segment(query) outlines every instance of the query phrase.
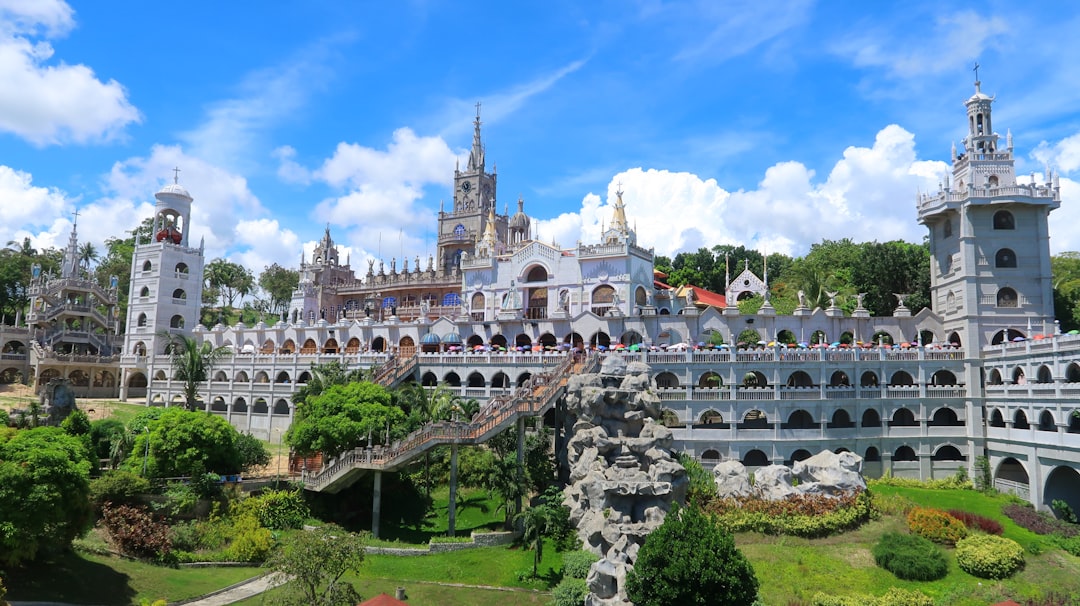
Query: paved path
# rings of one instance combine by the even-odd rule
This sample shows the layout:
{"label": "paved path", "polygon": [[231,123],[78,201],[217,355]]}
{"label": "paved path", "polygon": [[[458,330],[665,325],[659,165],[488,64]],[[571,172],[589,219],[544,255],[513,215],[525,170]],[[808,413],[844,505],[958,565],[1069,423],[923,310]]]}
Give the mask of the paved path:
{"label": "paved path", "polygon": [[[282,584],[286,579],[276,574],[268,574],[250,579],[209,595],[195,598],[180,602],[171,602],[170,604],[189,606],[224,606],[257,595]],[[70,604],[55,602],[10,601],[10,606],[77,606]]]}

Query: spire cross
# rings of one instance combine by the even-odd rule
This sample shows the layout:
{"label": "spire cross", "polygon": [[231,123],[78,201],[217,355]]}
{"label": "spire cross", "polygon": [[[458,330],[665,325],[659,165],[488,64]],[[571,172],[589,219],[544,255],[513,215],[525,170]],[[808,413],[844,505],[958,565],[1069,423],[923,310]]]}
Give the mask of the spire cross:
{"label": "spire cross", "polygon": [[180,171],[182,170],[177,167],[176,166],[173,170],[174,174],[174,184],[178,184],[178,176]]}
{"label": "spire cross", "polygon": [[978,80],[978,70],[980,67],[979,63],[977,61],[974,63],[974,67],[973,70],[975,74],[975,78],[977,82]]}
{"label": "spire cross", "polygon": [[77,227],[77,221],[79,214],[80,214],[78,209],[76,209],[71,213],[74,217],[73,225]]}
{"label": "spire cross", "polygon": [[479,121],[480,117],[480,113],[481,103],[477,102],[475,108],[476,106],[476,120]]}

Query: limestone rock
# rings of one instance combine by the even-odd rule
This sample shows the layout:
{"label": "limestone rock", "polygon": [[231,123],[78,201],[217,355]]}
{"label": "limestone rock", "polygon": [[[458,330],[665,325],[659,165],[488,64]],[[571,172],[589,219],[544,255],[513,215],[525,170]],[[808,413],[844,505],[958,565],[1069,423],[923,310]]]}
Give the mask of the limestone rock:
{"label": "limestone rock", "polygon": [[717,464],[713,470],[714,478],[719,498],[726,498],[743,497],[753,495],[753,488],[750,483],[747,468],[738,460],[725,460]]}
{"label": "limestone rock", "polygon": [[823,494],[834,496],[849,494],[857,490],[866,490],[866,483],[861,473],[862,465],[862,457],[850,452],[834,453],[827,449],[803,461],[796,462],[791,471],[799,480],[799,491],[808,494]]}
{"label": "limestone rock", "polygon": [[754,492],[762,498],[769,500],[780,500],[799,492],[792,484],[792,470],[785,465],[770,465],[756,470],[754,474]]}

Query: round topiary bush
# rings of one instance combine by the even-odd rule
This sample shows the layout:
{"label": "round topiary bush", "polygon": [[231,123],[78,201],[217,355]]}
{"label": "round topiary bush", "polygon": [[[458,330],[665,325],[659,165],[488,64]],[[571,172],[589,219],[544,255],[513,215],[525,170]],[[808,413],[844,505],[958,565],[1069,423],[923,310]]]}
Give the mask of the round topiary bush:
{"label": "round topiary bush", "polygon": [[909,530],[913,533],[937,543],[953,544],[967,536],[967,529],[963,522],[941,510],[921,507],[914,507],[908,512],[907,519]]}
{"label": "round topiary bush", "polygon": [[993,535],[974,535],[956,543],[956,556],[959,567],[973,576],[989,579],[1006,579],[1024,566],[1024,552],[1022,547],[1013,540]]}
{"label": "round topiary bush", "polygon": [[901,580],[930,581],[942,578],[948,573],[948,565],[945,555],[940,548],[930,541],[920,536],[895,533],[886,533],[871,550],[877,565],[891,572]]}

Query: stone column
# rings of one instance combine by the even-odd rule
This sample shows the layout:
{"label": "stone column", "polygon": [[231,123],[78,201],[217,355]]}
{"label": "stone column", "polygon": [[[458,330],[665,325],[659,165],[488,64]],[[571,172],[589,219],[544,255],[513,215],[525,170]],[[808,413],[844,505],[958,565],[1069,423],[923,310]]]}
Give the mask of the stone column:
{"label": "stone column", "polygon": [[381,494],[382,472],[379,470],[374,471],[373,490],[372,523],[372,536],[379,539],[379,528],[381,508]]}
{"label": "stone column", "polygon": [[[523,484],[524,482],[524,461],[525,439],[525,419],[523,416],[518,418],[516,423],[517,435],[517,450],[516,456],[518,480]],[[520,514],[523,510],[522,494],[518,494],[516,498],[515,509],[515,514]]]}
{"label": "stone column", "polygon": [[450,487],[448,511],[448,535],[452,537],[455,536],[456,511],[457,480],[458,452],[458,446],[454,442],[451,446],[451,452],[450,475],[449,481]]}

